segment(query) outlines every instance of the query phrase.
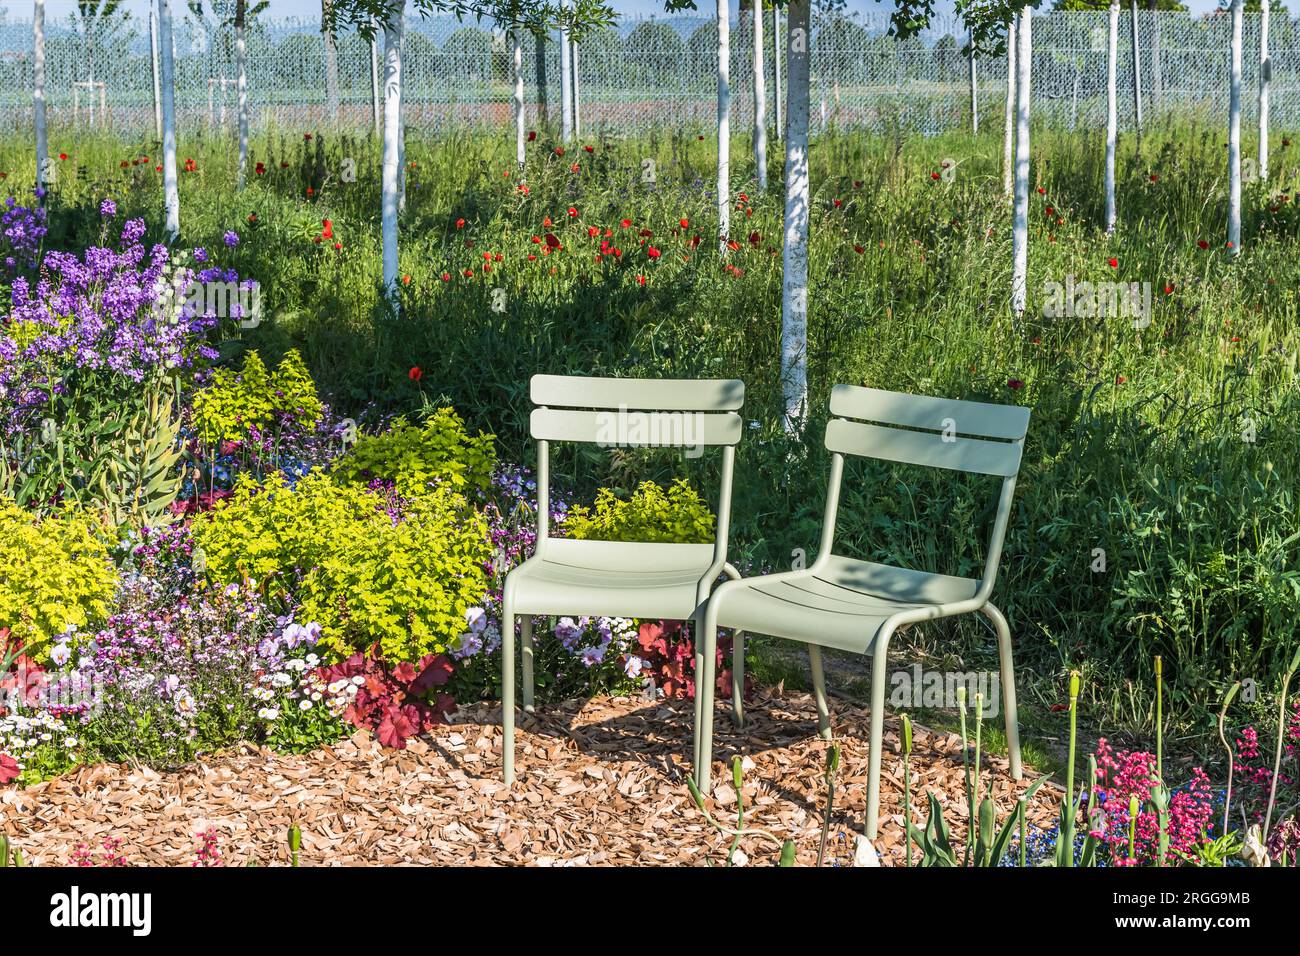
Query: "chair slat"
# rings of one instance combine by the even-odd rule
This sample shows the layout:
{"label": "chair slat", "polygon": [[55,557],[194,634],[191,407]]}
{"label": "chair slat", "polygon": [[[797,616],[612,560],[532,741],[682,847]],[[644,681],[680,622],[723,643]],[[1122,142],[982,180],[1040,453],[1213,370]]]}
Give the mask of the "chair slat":
{"label": "chair slat", "polygon": [[733,412],[709,413],[694,411],[640,411],[610,410],[598,411],[540,408],[532,412],[530,422],[532,437],[536,439],[593,443],[606,447],[646,446],[653,447],[692,447],[736,445],[741,437],[743,420]]}
{"label": "chair slat", "polygon": [[963,437],[946,440],[940,435],[834,419],[827,426],[825,444],[829,450],[844,454],[967,472],[1007,477],[1017,474],[1023,447],[1017,442],[1002,442]]}
{"label": "chair slat", "polygon": [[837,385],[831,390],[830,409],[832,415],[902,426],[952,432],[961,435],[1013,440],[1023,438],[1027,431],[1031,410],[1021,406],[993,404],[915,395],[847,385]]}
{"label": "chair slat", "polygon": [[733,411],[742,408],[744,397],[744,383],[738,380],[650,379],[564,376],[537,374],[531,378],[531,399],[535,405],[560,407],[673,411]]}

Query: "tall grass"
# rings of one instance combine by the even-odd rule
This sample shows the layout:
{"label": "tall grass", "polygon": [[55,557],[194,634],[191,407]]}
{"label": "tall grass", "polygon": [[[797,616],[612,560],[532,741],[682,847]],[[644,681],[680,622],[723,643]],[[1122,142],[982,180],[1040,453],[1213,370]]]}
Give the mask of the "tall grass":
{"label": "tall grass", "polygon": [[[182,177],[183,243],[206,246],[262,286],[269,321],[239,342],[271,353],[299,347],[334,405],[357,416],[415,409],[425,397],[451,401],[472,424],[496,433],[504,456],[527,459],[527,379],[535,372],[744,378],[750,428],[740,449],[733,538],[739,563],[757,569],[787,566],[794,548],[815,548],[828,460],[818,440],[829,388],[837,382],[1033,406],[1034,412],[997,599],[1012,619],[1023,680],[1040,703],[1056,703],[1060,677],[1074,667],[1084,673],[1088,709],[1118,729],[1150,729],[1155,704],[1141,677],[1144,662],[1159,653],[1169,668],[1171,721],[1204,716],[1236,678],[1264,680],[1285,666],[1299,608],[1300,390],[1297,377],[1300,210],[1257,183],[1246,190],[1245,246],[1234,260],[1225,249],[1224,135],[1215,128],[1168,125],[1122,144],[1118,168],[1120,228],[1109,240],[1102,229],[1102,135],[1035,132],[1028,313],[1018,322],[1009,314],[1010,224],[999,181],[1000,132],[924,139],[829,132],[813,147],[808,442],[792,444],[779,429],[780,201],[776,191],[758,196],[738,140],[732,251],[725,269],[710,245],[712,144],[693,133],[587,141],[558,155],[543,133],[530,147],[526,194],[518,188],[508,136],[408,137],[408,202],[402,225],[400,316],[379,299],[377,143],[284,131],[256,139],[249,154],[267,170],[237,194],[233,144],[223,138],[185,137],[179,152],[198,166]],[[861,556],[961,575],[979,569],[992,488],[947,474],[863,465],[850,473],[841,509],[843,547]],[[50,151],[69,154],[51,198],[51,248],[76,248],[99,238],[98,199],[108,197],[161,230],[155,145],[54,130]],[[1045,282],[1086,281],[1151,282],[1154,304],[1149,328],[1125,318],[1045,318]],[[649,452],[575,455],[557,465],[557,478],[625,488],[633,475],[690,474],[696,464]],[[931,632],[974,662],[993,654],[993,641],[977,623]],[[0,150],[10,192],[30,187],[33,160],[24,142],[9,140]],[[1294,191],[1297,167],[1291,148],[1279,149],[1276,182]],[[595,261],[605,227],[623,256]],[[327,217],[342,248],[314,241]],[[546,256],[534,240],[550,232],[564,248]],[[220,244],[227,228],[243,237],[233,253]],[[355,160],[356,182],[345,181],[343,159]],[[774,153],[769,178],[779,183],[781,157]]]}

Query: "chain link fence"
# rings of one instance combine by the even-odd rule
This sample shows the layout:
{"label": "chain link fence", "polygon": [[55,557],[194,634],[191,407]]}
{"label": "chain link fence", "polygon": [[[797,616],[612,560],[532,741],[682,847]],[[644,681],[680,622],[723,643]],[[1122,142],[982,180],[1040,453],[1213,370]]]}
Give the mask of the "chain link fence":
{"label": "chain link fence", "polygon": [[[901,42],[887,35],[887,18],[874,11],[816,17],[812,35],[812,125],[933,133],[970,127],[971,79],[958,23],[937,23],[922,36]],[[579,114],[583,132],[633,133],[659,126],[708,128],[716,111],[716,25],[711,16],[627,19],[583,39],[577,50]],[[247,30],[247,69],[252,128],[366,127],[373,123],[372,46],[355,33],[340,34],[332,57],[317,22],[257,19]],[[52,124],[98,126],[132,136],[152,136],[155,122],[150,22],[121,13],[89,33],[74,19],[47,24],[47,100]],[[488,21],[410,18],[403,50],[407,124],[429,130],[507,127],[510,115],[510,42],[504,29]],[[1229,16],[1143,11],[1138,12],[1138,60],[1144,120],[1168,115],[1223,118],[1229,93]],[[1072,129],[1102,126],[1105,120],[1107,14],[1103,11],[1036,15],[1033,28],[1034,120]],[[236,98],[233,29],[224,23],[178,16],[174,31],[178,125],[185,130],[234,128]],[[25,130],[32,123],[32,24],[0,19],[0,129]],[[1280,130],[1300,121],[1300,41],[1296,23],[1279,10],[1271,26],[1273,121]],[[542,40],[525,35],[523,60],[530,127],[559,121],[559,35]],[[752,121],[752,18],[747,11],[731,27],[732,128],[742,132]],[[982,125],[1001,125],[1005,99],[1006,59],[977,58],[977,103]],[[1120,17],[1120,127],[1131,127],[1134,119],[1132,21],[1127,8]],[[1259,16],[1245,19],[1243,105],[1247,119],[1256,112],[1259,81]],[[772,112],[776,45],[770,11],[763,26],[769,109]],[[337,73],[338,115],[332,106],[331,60]]]}

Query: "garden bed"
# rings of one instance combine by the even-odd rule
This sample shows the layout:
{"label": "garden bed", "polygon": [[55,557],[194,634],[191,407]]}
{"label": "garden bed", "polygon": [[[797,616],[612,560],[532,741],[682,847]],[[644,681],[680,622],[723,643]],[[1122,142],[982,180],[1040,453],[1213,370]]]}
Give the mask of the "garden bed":
{"label": "garden bed", "polygon": [[[692,702],[603,697],[569,703],[521,721],[520,778],[513,789],[501,783],[499,707],[470,705],[402,751],[382,748],[368,732],[303,756],[283,755],[247,745],[168,773],[123,764],[90,766],[29,788],[0,792],[0,827],[35,865],[63,865],[77,859],[79,843],[98,855],[105,840],[119,841],[117,853],[130,865],[187,865],[194,862],[205,832],[215,833],[217,851],[226,865],[288,863],[288,831],[295,822],[302,830],[303,865],[405,864],[692,865],[723,861],[728,840],[707,824],[686,787]],[[812,698],[775,689],[758,693],[740,733],[720,714],[714,754],[721,763],[739,754],[744,762],[746,825],[797,841],[799,864],[815,863],[825,802],[824,743],[816,737]],[[869,713],[840,703],[832,716],[842,753],[827,861],[839,865],[850,863],[865,804]],[[960,846],[965,808],[960,738],[916,728],[912,761],[913,806],[922,807],[926,791],[936,792]],[[887,720],[882,781],[882,834],[876,845],[886,866],[903,863],[902,772],[896,725]],[[990,757],[985,766],[1001,813],[1009,812],[1030,781],[1014,782],[1003,758]],[[1029,819],[1045,829],[1054,823],[1059,796],[1042,788],[1030,804]],[[734,823],[735,793],[724,779],[708,803],[720,821]],[[754,836],[740,843],[754,865],[775,862],[775,845]]]}

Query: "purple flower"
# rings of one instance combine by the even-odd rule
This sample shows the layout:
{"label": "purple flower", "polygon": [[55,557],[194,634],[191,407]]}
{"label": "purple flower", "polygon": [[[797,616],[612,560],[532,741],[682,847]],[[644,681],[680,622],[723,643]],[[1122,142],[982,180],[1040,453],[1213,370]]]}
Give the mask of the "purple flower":
{"label": "purple flower", "polygon": [[100,209],[100,216],[107,218],[111,218],[117,215],[117,206],[114,200],[106,199],[101,202]]}
{"label": "purple flower", "polygon": [[193,251],[194,258],[197,262],[204,263],[208,262],[209,256],[205,248],[201,247],[197,247]]}
{"label": "purple flower", "polygon": [[238,234],[232,230],[233,231],[226,231],[223,237],[223,241],[227,247],[232,248],[236,247],[240,243],[240,238]]}

